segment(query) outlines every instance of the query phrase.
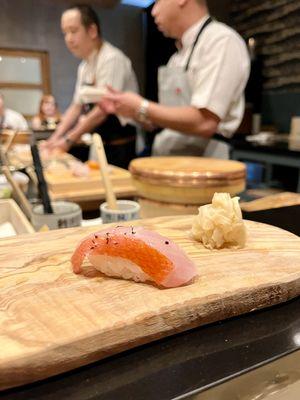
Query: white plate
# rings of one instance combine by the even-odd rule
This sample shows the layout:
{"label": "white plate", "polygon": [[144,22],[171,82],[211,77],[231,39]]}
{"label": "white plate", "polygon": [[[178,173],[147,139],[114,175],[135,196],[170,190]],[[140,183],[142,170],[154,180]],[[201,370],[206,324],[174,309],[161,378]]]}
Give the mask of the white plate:
{"label": "white plate", "polygon": [[107,92],[107,90],[103,88],[99,88],[88,86],[84,86],[79,89],[79,95],[82,102],[86,104],[87,103],[98,103]]}

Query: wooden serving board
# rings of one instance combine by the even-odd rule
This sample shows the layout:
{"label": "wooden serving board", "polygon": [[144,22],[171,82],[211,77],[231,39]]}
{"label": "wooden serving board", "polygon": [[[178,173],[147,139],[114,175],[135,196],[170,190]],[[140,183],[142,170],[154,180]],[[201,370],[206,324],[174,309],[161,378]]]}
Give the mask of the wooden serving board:
{"label": "wooden serving board", "polygon": [[1,326],[0,345],[0,389],[8,388],[37,380],[75,368],[147,342],[198,326],[283,302],[300,294],[300,238],[278,228],[258,223],[246,221],[248,236],[246,247],[240,250],[208,250],[189,237],[193,216],[179,216],[140,221],[134,223],[157,231],[178,243],[195,262],[200,275],[192,285],[171,289],[160,289],[150,284],[141,284],[103,276],[86,263],[85,274],[77,275],[71,273],[70,258],[75,246],[86,234],[94,232],[95,228],[75,228],[22,236],[17,238],[0,240],[0,322]]}
{"label": "wooden serving board", "polygon": [[[45,171],[45,178],[48,184],[49,190],[54,194],[63,194],[72,191],[82,192],[83,191],[99,191],[103,186],[100,170],[90,170],[89,176],[85,177],[78,177],[73,175],[71,171],[64,171],[59,174]],[[131,174],[126,170],[115,166],[109,165],[109,175],[111,180],[113,184],[120,186],[126,186],[131,180]]]}
{"label": "wooden serving board", "polygon": [[[30,143],[31,135],[32,135],[31,131],[18,131],[17,135],[16,136],[13,141],[13,143],[26,144]],[[8,129],[3,129],[1,133],[1,141],[5,142],[4,143],[9,140],[12,135],[14,134],[14,130]]]}
{"label": "wooden serving board", "polygon": [[17,234],[34,233],[35,231],[33,227],[17,204],[13,199],[0,199],[0,225],[3,223],[8,222],[12,224]]}
{"label": "wooden serving board", "polygon": [[[54,175],[52,176],[45,174],[48,182],[49,193],[52,200],[66,200],[75,202],[79,204],[83,210],[96,210],[99,206],[99,202],[105,200],[106,196],[106,193],[99,170],[94,170],[89,178],[79,178],[62,175],[60,182]],[[137,195],[137,191],[132,181],[130,173],[127,170],[119,168],[115,166],[111,166],[111,179],[114,192],[117,198],[129,198]]]}
{"label": "wooden serving board", "polygon": [[291,192],[283,192],[281,193],[274,194],[265,197],[247,202],[241,203],[241,209],[245,211],[250,211],[248,212],[257,211],[292,206],[296,205],[300,205],[300,194]]}
{"label": "wooden serving board", "polygon": [[[16,144],[18,145],[13,145],[8,153],[8,158],[10,165],[11,165],[18,169],[25,168],[33,165],[33,162],[29,144]],[[45,168],[49,162],[54,160],[58,162],[67,163],[71,161],[75,161],[77,159],[69,153],[59,151],[45,155],[40,149],[40,156],[42,163]]]}

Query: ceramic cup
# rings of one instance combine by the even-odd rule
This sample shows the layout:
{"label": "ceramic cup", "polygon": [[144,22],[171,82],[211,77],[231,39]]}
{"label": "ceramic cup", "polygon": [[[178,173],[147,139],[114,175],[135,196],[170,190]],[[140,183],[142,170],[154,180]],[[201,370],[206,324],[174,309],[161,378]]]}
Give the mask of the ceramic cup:
{"label": "ceramic cup", "polygon": [[299,116],[297,117],[292,117],[291,121],[291,125],[290,134],[291,136],[297,138],[295,137],[300,138],[300,118]]}
{"label": "ceramic cup", "polygon": [[82,217],[82,211],[79,205],[75,203],[62,201],[51,202],[54,213],[52,214],[44,214],[44,208],[42,204],[37,205],[33,207],[32,224],[37,232],[41,227],[46,225],[50,230],[66,228],[75,227],[81,225]]}
{"label": "ceramic cup", "polygon": [[134,220],[139,218],[140,204],[134,201],[124,200],[117,200],[118,210],[112,210],[108,208],[108,204],[105,202],[100,205],[100,211],[103,224],[104,223],[109,223]]}

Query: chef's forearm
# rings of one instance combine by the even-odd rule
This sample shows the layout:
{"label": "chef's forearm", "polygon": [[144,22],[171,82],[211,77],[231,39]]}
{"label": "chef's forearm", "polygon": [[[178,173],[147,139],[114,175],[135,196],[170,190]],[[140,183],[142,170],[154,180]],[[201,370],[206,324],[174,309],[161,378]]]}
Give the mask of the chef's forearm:
{"label": "chef's forearm", "polygon": [[81,112],[81,105],[72,103],[68,108],[64,114],[62,118],[62,120],[55,132],[53,136],[57,138],[61,137],[62,136],[74,125],[76,121],[79,117]]}
{"label": "chef's forearm", "polygon": [[75,127],[69,131],[68,136],[67,134],[68,139],[69,139],[75,142],[80,138],[82,134],[90,132],[91,133],[96,127],[102,123],[103,123],[106,118],[106,114],[98,107],[94,107],[93,109],[82,118],[80,118]]}
{"label": "chef's forearm", "polygon": [[147,112],[147,116],[152,123],[163,128],[168,128],[191,135],[206,137],[211,137],[216,131],[219,122],[217,117],[202,111],[192,106],[178,107],[171,107],[152,102],[150,101]]}

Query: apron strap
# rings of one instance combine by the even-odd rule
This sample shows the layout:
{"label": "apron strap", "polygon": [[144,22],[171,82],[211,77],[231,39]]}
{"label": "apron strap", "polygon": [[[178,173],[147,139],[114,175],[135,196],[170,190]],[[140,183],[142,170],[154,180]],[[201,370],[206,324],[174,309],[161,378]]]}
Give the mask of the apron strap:
{"label": "apron strap", "polygon": [[229,144],[231,144],[231,139],[229,138],[227,138],[222,135],[218,133],[215,133],[212,137],[212,139],[216,139],[215,140]]}
{"label": "apron strap", "polygon": [[187,71],[188,70],[191,59],[196,45],[202,33],[205,29],[213,20],[211,17],[209,17],[202,26],[197,35],[192,47],[191,52],[188,59],[187,63],[185,67],[185,71]]}

